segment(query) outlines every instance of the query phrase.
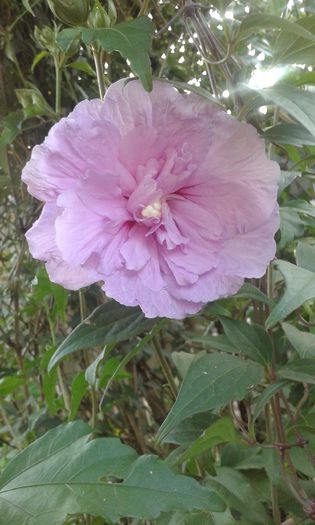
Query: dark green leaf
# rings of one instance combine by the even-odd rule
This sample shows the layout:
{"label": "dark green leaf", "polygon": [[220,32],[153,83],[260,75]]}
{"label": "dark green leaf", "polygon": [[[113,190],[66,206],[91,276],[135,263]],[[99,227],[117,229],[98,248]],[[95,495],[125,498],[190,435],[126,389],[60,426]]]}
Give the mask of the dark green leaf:
{"label": "dark green leaf", "polygon": [[264,508],[245,475],[231,468],[225,467],[217,468],[217,476],[212,476],[208,478],[208,483],[225,501],[229,507],[238,511],[247,519],[254,525],[271,525],[271,521],[268,517]]}
{"label": "dark green leaf", "polygon": [[263,327],[255,324],[249,324],[244,321],[240,321],[223,317],[220,317],[220,321],[224,329],[225,334],[229,340],[230,344],[236,348],[238,352],[244,354],[263,365],[265,365],[271,362],[272,354],[272,347],[270,339]]}
{"label": "dark green leaf", "polygon": [[0,125],[2,129],[0,136],[0,148],[11,144],[17,136],[21,132],[21,128],[24,118],[24,112],[20,110],[18,111],[12,112],[7,115],[2,120]]}
{"label": "dark green leaf", "polygon": [[293,182],[296,178],[301,177],[301,172],[291,171],[281,171],[280,174],[279,188],[278,192],[279,194]]}
{"label": "dark green leaf", "polygon": [[300,242],[297,244],[296,253],[296,261],[298,266],[310,271],[315,272],[315,246],[310,245],[310,244]]}
{"label": "dark green leaf", "polygon": [[212,423],[217,420],[217,416],[209,412],[205,412],[203,413],[199,413],[185,419],[173,428],[164,440],[164,442],[177,444],[179,445],[184,444],[186,445],[191,443],[197,439],[205,430]]}
{"label": "dark green leaf", "polygon": [[315,298],[315,273],[309,271],[294,265],[286,261],[279,260],[276,265],[283,275],[286,283],[286,288],[284,293],[280,300],[272,310],[266,322],[266,328],[269,329],[286,317],[306,301]]}
{"label": "dark green leaf", "polygon": [[82,323],[77,326],[59,347],[50,362],[49,369],[56,365],[62,359],[68,355],[79,350],[101,346],[110,343],[117,343],[133,337],[151,328],[157,320],[145,318],[139,307],[126,307],[112,300],[95,309]]}
{"label": "dark green leaf", "polygon": [[84,371],[77,374],[74,378],[71,387],[71,392],[70,415],[70,420],[75,418],[81,402],[83,398],[86,394],[88,386],[88,384],[86,380]]}
{"label": "dark green leaf", "polygon": [[[263,292],[253,285],[251,283],[245,282],[240,289],[233,297],[236,298],[247,298],[262,302],[268,305],[272,306],[274,303],[274,301],[266,296]],[[221,315],[223,314],[218,314]]]}
{"label": "dark green leaf", "polygon": [[239,352],[234,345],[232,345],[228,338],[224,335],[210,336],[212,335],[207,335],[203,336],[190,336],[189,341],[202,344],[206,348],[222,351],[223,352],[232,353],[234,354]]}
{"label": "dark green leaf", "polygon": [[315,144],[315,139],[314,135],[309,132],[305,127],[299,124],[294,124],[282,123],[275,126],[271,127],[264,131],[263,135],[264,139],[265,139],[278,144],[288,144],[296,146],[301,147],[305,145],[314,146]]}
{"label": "dark green leaf", "polygon": [[249,388],[260,382],[263,376],[263,367],[256,363],[237,357],[227,354],[214,353],[202,355],[192,363],[185,377],[175,403],[161,427],[158,433],[157,440],[163,440],[176,425],[191,415],[220,407],[232,400],[239,400],[245,397]]}
{"label": "dark green leaf", "polygon": [[237,441],[237,437],[233,422],[229,417],[224,417],[216,421],[208,428],[207,428],[199,438],[193,442],[189,448],[180,456],[179,460],[183,461],[192,459],[198,455],[222,443]]}
{"label": "dark green leaf", "polygon": [[90,76],[95,76],[95,72],[91,66],[87,62],[81,61],[75,61],[67,64],[67,67],[69,67],[85,73],[86,74]]}
{"label": "dark green leaf", "polygon": [[315,359],[299,359],[294,361],[293,361],[282,367],[277,370],[277,375],[282,378],[287,379],[294,381],[305,383],[315,384]]}
{"label": "dark green leaf", "polygon": [[171,357],[179,374],[182,379],[184,378],[191,364],[192,363],[196,356],[187,352],[179,351],[181,352],[172,352]]}
{"label": "dark green leaf", "polygon": [[152,39],[154,28],[152,21],[147,16],[141,16],[133,20],[119,23],[112,27],[97,29],[86,28],[82,27],[77,29],[66,29],[60,32],[58,36],[58,42],[64,49],[74,37],[81,33],[83,42],[89,46],[93,41],[98,41],[104,50],[108,52],[117,51],[125,58],[130,61],[130,66],[133,71],[140,79],[145,89],[149,92],[152,88],[152,75],[149,54],[151,50]]}
{"label": "dark green leaf", "polygon": [[304,331],[298,329],[292,325],[287,323],[282,323],[282,327],[289,341],[295,349],[301,358],[315,357],[315,334]]}
{"label": "dark green leaf", "polygon": [[260,395],[255,398],[255,405],[253,415],[253,421],[255,421],[268,402],[274,395],[276,393],[280,390],[286,385],[286,381],[278,381],[276,382],[268,385]]}
{"label": "dark green leaf", "polygon": [[115,438],[103,438],[91,440],[85,425],[77,422],[69,425],[63,425],[46,434],[26,449],[11,462],[1,478],[0,503],[0,510],[6,517],[6,525],[42,525],[43,521],[56,525],[61,525],[68,514],[85,513],[96,516],[100,516],[109,521],[117,521],[120,517],[155,518],[161,513],[179,509],[184,510],[202,509],[216,511],[225,509],[221,499],[208,489],[199,485],[196,481],[185,476],[174,475],[164,462],[153,456],[138,457],[134,451]]}

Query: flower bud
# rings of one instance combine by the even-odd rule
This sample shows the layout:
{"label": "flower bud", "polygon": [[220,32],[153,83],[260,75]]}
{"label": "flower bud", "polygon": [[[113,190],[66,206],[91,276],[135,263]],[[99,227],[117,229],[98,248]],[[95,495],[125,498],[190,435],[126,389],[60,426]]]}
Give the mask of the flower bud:
{"label": "flower bud", "polygon": [[94,4],[94,0],[47,0],[48,5],[55,16],[62,22],[66,25],[74,26],[79,25],[85,24],[88,18],[90,12]]}
{"label": "flower bud", "polygon": [[89,16],[88,20],[88,24],[90,27],[97,28],[103,28],[110,27],[111,25],[111,21],[109,16],[102,5],[101,4],[99,0],[96,0],[92,11]]}
{"label": "flower bud", "polygon": [[108,0],[108,15],[110,19],[111,25],[113,25],[116,23],[117,17],[117,11],[113,0]]}
{"label": "flower bud", "polygon": [[40,46],[41,47],[48,50],[52,52],[55,49],[56,45],[56,36],[55,32],[51,27],[47,26],[40,28],[36,26],[35,25],[34,33],[34,37],[36,41]]}

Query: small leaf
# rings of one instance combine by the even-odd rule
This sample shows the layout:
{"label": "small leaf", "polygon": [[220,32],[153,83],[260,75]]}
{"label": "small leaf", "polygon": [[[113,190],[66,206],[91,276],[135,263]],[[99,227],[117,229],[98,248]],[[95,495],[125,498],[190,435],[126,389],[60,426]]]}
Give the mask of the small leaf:
{"label": "small leaf", "polygon": [[95,309],[86,319],[75,328],[59,347],[50,362],[49,367],[50,370],[62,359],[70,354],[79,350],[101,346],[110,343],[117,343],[133,337],[151,328],[157,320],[145,318],[139,307],[126,307],[112,300]]}
{"label": "small leaf", "polygon": [[253,415],[253,421],[255,421],[270,399],[280,390],[286,386],[286,381],[278,381],[276,382],[268,385],[260,395],[256,397],[254,401],[255,405]]}
{"label": "small leaf", "polygon": [[74,378],[71,387],[71,396],[70,411],[70,415],[69,417],[72,421],[76,417],[80,404],[87,391],[88,385],[87,380],[86,382],[84,371],[77,374]]}
{"label": "small leaf", "polygon": [[24,7],[28,12],[34,16],[35,16],[35,14],[29,2],[29,0],[22,0],[22,3]]}
{"label": "small leaf", "polygon": [[188,370],[196,356],[187,352],[179,351],[181,352],[172,352],[171,357],[174,364],[179,373],[180,377],[183,379],[187,373]]}
{"label": "small leaf", "polygon": [[11,393],[15,390],[20,386],[24,384],[25,384],[25,380],[23,378],[14,376],[7,376],[0,378],[0,396],[5,396]]}
{"label": "small leaf", "polygon": [[270,339],[267,333],[262,326],[254,324],[248,324],[248,322],[220,317],[220,321],[224,329],[225,334],[231,344],[236,348],[238,352],[244,354],[263,365],[270,364],[272,357],[272,347]]}
{"label": "small leaf", "polygon": [[277,376],[294,381],[305,383],[315,384],[315,359],[299,359],[293,361],[282,367],[277,370]]}
{"label": "small leaf", "polygon": [[291,324],[286,323],[282,323],[282,327],[289,341],[295,349],[301,358],[314,357],[315,359],[315,334],[304,331],[299,330]]}
{"label": "small leaf", "polygon": [[233,298],[249,298],[257,301],[262,302],[270,306],[274,305],[274,301],[266,296],[263,292],[253,285],[251,283],[245,282],[237,293],[233,295]]}
{"label": "small leaf", "polygon": [[214,353],[202,355],[194,360],[187,372],[174,405],[159,430],[157,437],[158,440],[163,440],[175,426],[188,417],[201,412],[218,408],[233,400],[240,400],[245,397],[250,387],[259,383],[263,376],[263,367],[257,363],[227,354]]}
{"label": "small leaf", "polygon": [[30,118],[38,116],[46,116],[54,120],[57,117],[54,111],[45,99],[41,92],[35,86],[28,89],[16,89],[15,92],[19,102],[23,109],[25,118]]}
{"label": "small leaf", "polygon": [[95,72],[91,66],[87,62],[81,61],[75,61],[67,64],[66,66],[79,71],[83,72],[88,75],[93,77],[95,76]]}
{"label": "small leaf", "polygon": [[187,445],[191,443],[197,439],[205,430],[212,423],[217,420],[217,416],[209,412],[205,412],[196,414],[185,419],[173,428],[164,440],[164,442],[171,443],[179,445]]}
{"label": "small leaf", "polygon": [[288,262],[280,260],[281,261],[277,261],[276,265],[284,276],[286,287],[284,294],[280,300],[273,309],[266,321],[266,328],[270,329],[300,306],[306,301],[315,298],[315,273],[306,270]]}
{"label": "small leaf", "polygon": [[35,55],[35,56],[32,63],[31,68],[32,73],[33,73],[35,68],[40,61],[45,57],[48,56],[50,56],[48,52],[49,51],[43,50],[42,51]]}
{"label": "small leaf", "polygon": [[298,266],[310,271],[315,272],[315,246],[310,245],[310,244],[300,242],[297,244],[296,253],[296,258],[297,264]]}
{"label": "small leaf", "polygon": [[283,169],[280,173],[280,177],[278,193],[279,194],[293,182],[296,178],[301,177],[301,172],[293,171],[283,171]]}
{"label": "small leaf", "polygon": [[223,417],[213,423],[210,427],[206,429],[200,437],[180,456],[179,460],[183,461],[192,459],[198,455],[222,443],[231,442],[235,442],[237,439],[237,437],[233,422],[229,417]]}
{"label": "small leaf", "polygon": [[218,350],[223,352],[232,353],[234,354],[238,352],[234,345],[232,345],[228,338],[224,335],[210,336],[212,335],[207,335],[203,336],[192,336],[188,338],[189,341],[198,343],[202,344],[206,348],[214,350]]}
{"label": "small leaf", "polygon": [[16,137],[20,134],[23,122],[25,118],[23,111],[19,110],[19,111],[12,112],[8,114],[2,119],[1,126],[2,130],[0,134],[0,148],[8,145],[12,143]]}

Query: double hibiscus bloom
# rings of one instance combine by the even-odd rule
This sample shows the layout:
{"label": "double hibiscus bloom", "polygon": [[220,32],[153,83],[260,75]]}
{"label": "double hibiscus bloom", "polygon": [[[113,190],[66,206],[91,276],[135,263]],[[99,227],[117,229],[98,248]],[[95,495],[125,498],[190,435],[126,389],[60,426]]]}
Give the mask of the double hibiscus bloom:
{"label": "double hibiscus bloom", "polygon": [[35,258],[45,261],[50,279],[66,288],[75,289],[100,281],[107,296],[129,306],[139,305],[147,317],[163,316],[180,319],[201,309],[205,303],[235,293],[241,286],[245,277],[261,277],[275,252],[274,236],[279,223],[276,199],[279,166],[266,157],[263,143],[252,126],[239,122],[205,99],[193,94],[183,95],[167,83],[156,81],[152,93],[145,92],[137,80],[120,80],[109,88],[104,99],[79,102],[71,114],[53,126],[43,144],[35,147],[22,175],[30,193],[44,203],[42,214],[26,235],[31,253]]}

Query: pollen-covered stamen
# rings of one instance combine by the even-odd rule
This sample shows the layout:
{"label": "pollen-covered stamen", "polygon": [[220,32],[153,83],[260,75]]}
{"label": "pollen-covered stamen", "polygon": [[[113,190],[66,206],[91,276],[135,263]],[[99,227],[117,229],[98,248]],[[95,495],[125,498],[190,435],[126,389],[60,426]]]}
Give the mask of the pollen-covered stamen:
{"label": "pollen-covered stamen", "polygon": [[161,209],[162,205],[159,199],[143,208],[141,212],[142,217],[147,218],[157,218],[161,217]]}

